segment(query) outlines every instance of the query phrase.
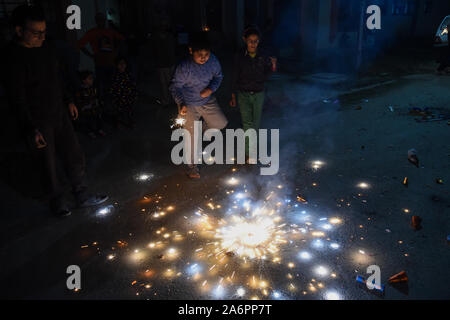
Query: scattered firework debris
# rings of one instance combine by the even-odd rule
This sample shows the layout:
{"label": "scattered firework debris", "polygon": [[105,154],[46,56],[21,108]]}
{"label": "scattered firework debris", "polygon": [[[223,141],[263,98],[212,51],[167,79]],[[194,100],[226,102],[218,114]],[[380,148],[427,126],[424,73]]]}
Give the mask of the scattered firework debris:
{"label": "scattered firework debris", "polygon": [[388,283],[389,281],[389,284],[399,283],[408,282],[408,277],[405,271],[403,271],[389,278]]}
{"label": "scattered firework debris", "polygon": [[418,169],[419,167],[419,161],[416,149],[410,149],[408,152],[408,158],[409,162],[416,166]]}
{"label": "scattered firework debris", "polygon": [[414,229],[415,230],[417,231],[422,229],[422,225],[421,224],[422,222],[422,218],[418,216],[413,216],[412,218],[411,225]]}

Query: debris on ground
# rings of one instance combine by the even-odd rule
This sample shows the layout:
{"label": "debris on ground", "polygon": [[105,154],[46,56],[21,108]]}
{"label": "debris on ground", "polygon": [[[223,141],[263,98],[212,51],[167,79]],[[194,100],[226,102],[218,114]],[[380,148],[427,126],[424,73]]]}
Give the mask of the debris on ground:
{"label": "debris on ground", "polygon": [[422,218],[418,216],[413,216],[412,218],[411,225],[414,229],[415,230],[417,231],[422,229],[422,225],[421,224],[422,222]]}
{"label": "debris on ground", "polygon": [[397,283],[408,282],[408,277],[405,271],[403,271],[389,278],[388,283],[390,284]]}
{"label": "debris on ground", "polygon": [[409,115],[414,116],[420,116],[424,117],[432,115],[432,113],[429,109],[429,108],[422,109],[420,108],[410,108],[409,111]]}
{"label": "debris on ground", "polygon": [[[385,286],[383,285],[378,285],[374,284],[374,288],[372,289],[381,294],[384,294]],[[365,279],[361,276],[357,276],[356,279],[357,282],[361,284],[363,284],[367,286],[367,280]]]}
{"label": "debris on ground", "polygon": [[405,177],[403,181],[403,185],[406,187],[408,187],[408,177]]}
{"label": "debris on ground", "polygon": [[394,112],[395,111],[393,107],[394,106],[390,106],[388,107],[391,112]]}
{"label": "debris on ground", "polygon": [[428,108],[423,109],[417,108],[411,108],[413,109],[409,109],[409,115],[414,116],[421,116],[421,118],[419,119],[414,119],[419,123],[429,122],[442,121],[449,120],[450,118],[450,114],[449,114],[443,110],[432,110]]}
{"label": "debris on ground", "polygon": [[418,169],[419,167],[419,160],[417,154],[418,153],[416,149],[410,149],[408,152],[408,158],[409,162],[416,166]]}

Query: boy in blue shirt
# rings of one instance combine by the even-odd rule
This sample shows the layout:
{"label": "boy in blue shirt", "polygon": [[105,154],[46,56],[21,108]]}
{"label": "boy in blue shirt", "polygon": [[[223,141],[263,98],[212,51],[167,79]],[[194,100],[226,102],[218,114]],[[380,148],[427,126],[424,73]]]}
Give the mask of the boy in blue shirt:
{"label": "boy in blue shirt", "polygon": [[189,48],[190,56],[179,64],[175,72],[170,88],[171,93],[180,110],[180,115],[184,117],[186,121],[184,127],[191,133],[191,152],[188,176],[193,179],[199,179],[200,175],[198,167],[194,161],[194,123],[202,118],[206,124],[206,130],[211,129],[216,129],[220,130],[226,127],[228,122],[219,105],[214,95],[222,83],[223,77],[221,66],[218,60],[211,52],[211,46],[205,35],[203,34],[194,38]]}

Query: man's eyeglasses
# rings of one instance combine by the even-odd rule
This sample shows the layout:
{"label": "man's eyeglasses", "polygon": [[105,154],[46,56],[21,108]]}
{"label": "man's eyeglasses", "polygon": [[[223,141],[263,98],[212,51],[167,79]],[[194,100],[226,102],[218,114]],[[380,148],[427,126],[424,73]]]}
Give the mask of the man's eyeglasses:
{"label": "man's eyeglasses", "polygon": [[35,37],[40,37],[40,38],[45,36],[47,32],[47,30],[41,31],[36,31],[28,29],[25,29],[29,32]]}
{"label": "man's eyeglasses", "polygon": [[247,43],[250,44],[259,44],[259,40],[248,40]]}

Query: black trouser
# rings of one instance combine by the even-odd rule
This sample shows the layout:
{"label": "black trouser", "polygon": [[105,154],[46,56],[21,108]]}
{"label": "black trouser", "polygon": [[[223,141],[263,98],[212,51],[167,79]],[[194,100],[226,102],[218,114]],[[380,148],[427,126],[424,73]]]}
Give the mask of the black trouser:
{"label": "black trouser", "polygon": [[161,101],[162,105],[167,105],[171,103],[171,96],[169,91],[169,87],[174,73],[174,67],[172,66],[173,67],[158,68],[158,72],[160,84],[161,94]]}
{"label": "black trouser", "polygon": [[87,113],[83,114],[83,112],[80,117],[80,122],[83,128],[86,129],[87,133],[96,133],[104,129],[102,115],[99,113]]}
{"label": "black trouser", "polygon": [[104,102],[107,107],[111,104],[111,97],[110,90],[112,83],[115,70],[114,67],[108,67],[100,66],[96,65],[95,67],[97,84],[98,84],[99,94],[100,99]]}
{"label": "black trouser", "polygon": [[38,155],[42,157],[44,164],[44,172],[49,184],[49,195],[53,201],[63,196],[64,190],[58,175],[57,166],[57,157],[61,159],[66,173],[72,187],[72,191],[75,193],[83,192],[86,188],[85,181],[85,158],[84,153],[80,145],[71,121],[68,115],[63,115],[61,123],[54,125],[42,125],[39,129],[47,143],[46,147],[37,151]]}

